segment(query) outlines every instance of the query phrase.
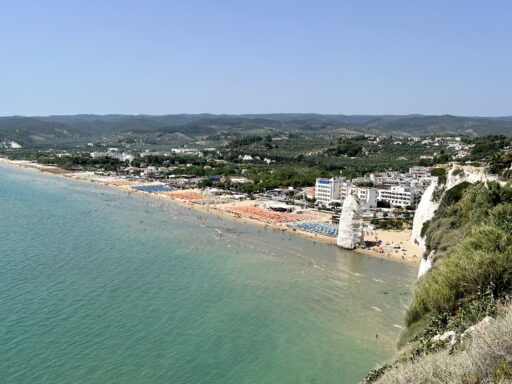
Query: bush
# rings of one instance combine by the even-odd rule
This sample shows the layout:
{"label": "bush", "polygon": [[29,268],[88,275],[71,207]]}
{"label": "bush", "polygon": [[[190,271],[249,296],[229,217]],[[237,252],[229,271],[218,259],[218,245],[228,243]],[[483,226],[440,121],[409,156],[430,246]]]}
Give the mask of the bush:
{"label": "bush", "polygon": [[422,238],[425,237],[426,234],[428,230],[430,224],[430,220],[423,223],[422,228],[420,234],[420,235]]}
{"label": "bush", "polygon": [[443,176],[446,174],[446,169],[444,168],[433,168],[431,171],[431,175],[436,177]]}
{"label": "bush", "polygon": [[512,287],[512,239],[509,233],[495,226],[486,225],[477,229],[452,251],[449,256],[440,265],[435,268],[435,273],[428,273],[419,282],[412,301],[406,315],[406,321],[408,325],[418,320],[427,313],[440,313],[444,311],[454,312],[457,308],[457,301],[483,287],[494,286],[496,295]]}
{"label": "bush", "polygon": [[[407,330],[401,335],[402,345],[407,341],[412,341],[402,359],[383,370],[372,372],[378,383],[422,383],[443,382],[471,383],[512,382],[512,344],[507,336],[512,330],[512,306],[507,310],[511,328],[500,335],[500,340],[487,345],[478,344],[472,351],[471,361],[458,360],[460,356],[447,357],[460,352],[457,348],[438,352],[439,344],[431,342],[433,334],[441,334],[448,330],[463,331],[487,315],[495,316],[501,303],[509,301],[512,287],[512,187],[489,182],[472,185],[462,184],[447,191],[442,198],[443,202],[432,219],[424,224],[421,233],[426,236],[427,249],[435,251],[434,268],[417,282],[413,298],[406,314]],[[502,347],[509,351],[506,359]],[[479,349],[483,349],[483,357],[479,357]]]}
{"label": "bush", "polygon": [[441,195],[445,204],[441,204],[435,215],[423,232],[426,238],[427,249],[436,251],[435,255],[436,259],[446,256],[456,244],[470,232],[472,227],[488,221],[490,213],[495,206],[502,204],[508,204],[512,202],[512,188],[508,187],[501,187],[499,184],[490,182],[486,186],[482,183],[473,185],[463,184],[447,192],[446,196]]}
{"label": "bush", "polygon": [[403,221],[401,220],[391,219],[388,218],[379,220],[375,219],[372,219],[370,223],[375,225],[376,229],[387,230],[399,230],[403,228]]}
{"label": "bush", "polygon": [[452,173],[453,176],[458,176],[456,175],[464,174],[464,170],[461,168],[456,168],[458,169],[454,169]]}
{"label": "bush", "polygon": [[493,209],[490,213],[489,221],[494,225],[502,229],[506,232],[512,234],[512,204],[500,204]]}
{"label": "bush", "polygon": [[459,184],[453,187],[445,192],[442,198],[442,202],[446,205],[451,205],[461,200],[465,190],[472,184],[466,181]]}
{"label": "bush", "polygon": [[448,191],[443,197],[445,204],[441,204],[433,219],[423,225],[421,234],[426,236],[427,249],[435,251],[434,270],[419,281],[407,316],[407,323],[410,324],[428,313],[438,313],[444,311],[457,312],[457,301],[491,284],[495,284],[495,294],[502,292],[509,284],[512,277],[512,206],[512,187],[503,187],[496,183],[470,185],[464,183]]}

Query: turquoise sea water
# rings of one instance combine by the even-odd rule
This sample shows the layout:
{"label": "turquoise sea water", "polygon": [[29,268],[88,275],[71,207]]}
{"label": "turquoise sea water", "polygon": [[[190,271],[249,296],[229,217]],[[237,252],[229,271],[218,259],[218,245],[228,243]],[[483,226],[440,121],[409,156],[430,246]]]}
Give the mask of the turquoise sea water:
{"label": "turquoise sea water", "polygon": [[415,270],[404,266],[358,255],[289,235],[216,218],[154,199],[128,196],[122,192],[90,184],[0,167],[0,383],[355,383],[370,369],[392,355]]}

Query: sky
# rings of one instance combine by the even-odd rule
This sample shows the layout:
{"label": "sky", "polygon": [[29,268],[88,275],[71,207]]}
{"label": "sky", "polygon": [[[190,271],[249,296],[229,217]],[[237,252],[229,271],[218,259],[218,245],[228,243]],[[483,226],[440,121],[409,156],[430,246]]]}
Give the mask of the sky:
{"label": "sky", "polygon": [[512,2],[508,0],[479,1],[439,0],[354,0],[350,1],[254,0],[167,1],[161,0],[14,1],[0,0],[0,115],[39,115],[93,113],[99,114],[248,113],[306,112],[341,114],[407,114],[411,113],[492,116],[512,115]]}

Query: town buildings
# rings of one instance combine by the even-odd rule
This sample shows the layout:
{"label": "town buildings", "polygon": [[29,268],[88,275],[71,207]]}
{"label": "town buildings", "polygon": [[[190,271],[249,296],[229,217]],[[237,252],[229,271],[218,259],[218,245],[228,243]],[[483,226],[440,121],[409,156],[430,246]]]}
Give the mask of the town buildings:
{"label": "town buildings", "polygon": [[357,186],[350,181],[340,177],[339,178],[321,179],[316,179],[315,190],[315,199],[322,205],[326,206],[336,204],[340,204],[345,200],[348,195],[355,194],[365,209],[374,209],[377,205],[377,198],[378,194],[377,189],[374,188]]}
{"label": "town buildings", "polygon": [[398,172],[385,172],[373,173],[365,177],[355,179],[351,181],[341,177],[326,179],[320,178],[316,180],[315,189],[315,198],[319,205],[330,206],[342,203],[348,195],[356,195],[365,210],[371,210],[376,208],[378,201],[388,202],[391,206],[405,207],[415,205],[419,200],[422,194],[431,182],[430,168],[416,166],[410,168],[408,173],[403,174]]}

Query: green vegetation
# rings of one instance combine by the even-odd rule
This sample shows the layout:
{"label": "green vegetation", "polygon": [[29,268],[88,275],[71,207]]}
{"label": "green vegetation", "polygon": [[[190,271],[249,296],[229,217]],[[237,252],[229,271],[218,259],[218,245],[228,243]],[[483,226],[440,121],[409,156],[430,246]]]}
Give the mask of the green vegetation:
{"label": "green vegetation", "polygon": [[501,153],[495,154],[490,158],[489,163],[489,168],[490,172],[496,174],[504,179],[512,179],[512,152],[508,152],[506,153]]}
{"label": "green vegetation", "polygon": [[455,314],[460,306],[460,301],[474,294],[476,291],[493,287],[493,296],[497,298],[512,288],[512,240],[509,233],[496,226],[490,225],[485,225],[473,230],[471,234],[462,241],[436,269],[435,273],[428,274],[420,280],[407,313],[406,322],[409,325],[429,313],[439,313],[446,311]]}
{"label": "green vegetation", "polygon": [[377,207],[380,208],[391,208],[391,203],[387,201],[383,201],[379,200],[378,202],[377,200]]}
{"label": "green vegetation", "polygon": [[[361,116],[298,114],[223,115],[200,114],[182,114],[161,116],[99,115],[50,116],[46,117],[0,117],[0,140],[7,139],[15,140],[24,146],[37,146],[54,143],[59,140],[82,143],[107,139],[111,144],[150,145],[186,145],[199,139],[219,143],[225,142],[237,136],[255,135],[262,136],[269,134],[288,133],[327,134],[338,133],[358,134],[403,135],[409,134],[418,135],[465,135],[469,129],[477,136],[492,135],[509,135],[512,130],[512,120],[508,118],[490,118],[445,116]],[[475,155],[491,150],[484,142],[474,141],[477,145]]]}
{"label": "green vegetation", "polygon": [[446,191],[445,192],[442,198],[441,203],[441,204],[445,206],[449,206],[452,205],[461,200],[466,189],[472,184],[466,181],[457,185]]}
{"label": "green vegetation", "polygon": [[367,376],[366,381],[381,384],[421,384],[444,383],[478,384],[491,383],[504,384],[512,382],[512,342],[509,336],[512,332],[512,305],[496,310],[496,320],[480,330],[473,333],[465,339],[464,344],[449,348],[444,348],[438,345],[428,355],[424,355],[421,359],[404,360],[399,364],[390,364],[378,370],[374,370]]}
{"label": "green vegetation", "polygon": [[364,154],[364,146],[367,145],[367,139],[363,136],[358,136],[344,140],[340,138],[338,140],[338,144],[335,148],[331,148],[326,152],[335,156],[340,156],[342,155],[350,157],[357,157]]}
{"label": "green vegetation", "polygon": [[[431,175],[437,177],[438,179],[438,185],[441,186],[445,184],[447,179],[447,172],[445,168],[441,168],[439,167],[437,168],[433,168],[431,172]],[[434,193],[434,197],[437,201],[443,192],[443,189],[438,187],[438,188]]]}
{"label": "green vegetation", "polygon": [[252,168],[247,171],[247,176],[254,181],[256,190],[271,189],[284,186],[298,187],[308,185],[314,185],[316,178],[326,176],[326,173],[312,168],[303,167],[305,168],[286,166],[280,166],[271,171],[264,169]]}
{"label": "green vegetation", "polygon": [[427,222],[424,222],[420,233],[421,237],[425,237],[426,234],[428,230],[430,223],[430,221],[425,221]]}
{"label": "green vegetation", "polygon": [[[345,177],[352,178],[364,175],[368,173],[389,170],[393,170],[405,172],[413,165],[430,165],[434,162],[445,162],[451,159],[450,152],[445,153],[443,158],[437,157],[431,160],[420,159],[424,156],[432,156],[439,148],[424,145],[418,142],[398,141],[392,137],[381,138],[378,142],[360,135],[347,134],[290,133],[280,135],[269,140],[267,135],[259,140],[253,137],[248,140],[241,141],[237,139],[228,144],[227,149],[219,158],[239,167],[250,168],[253,174],[260,172],[266,172],[275,168],[292,166],[301,171],[308,170],[330,177],[340,175],[340,170]],[[255,161],[245,162],[241,159],[246,155],[250,155]],[[263,162],[265,158],[272,159],[272,164],[268,165]]]}
{"label": "green vegetation", "polygon": [[[162,175],[220,176],[239,175],[247,176],[254,181],[254,190],[258,191],[278,187],[312,185],[316,177],[330,177],[342,175],[350,179],[373,172],[393,170],[403,172],[413,165],[432,165],[451,161],[456,151],[447,144],[451,139],[448,133],[434,143],[434,137],[424,135],[429,132],[423,124],[431,124],[427,128],[439,132],[438,128],[446,124],[452,128],[460,120],[471,126],[470,120],[451,116],[429,117],[424,116],[388,117],[293,115],[280,114],[276,115],[231,116],[200,115],[160,116],[66,116],[42,118],[0,118],[0,139],[16,139],[23,145],[23,149],[0,149],[0,155],[58,165],[68,169],[117,170],[124,165],[109,161],[102,165],[86,159],[88,152],[106,152],[111,145],[135,156],[132,167],[156,166],[169,168]],[[463,141],[474,145],[472,159],[491,161],[491,170],[510,178],[510,157],[490,157],[489,150],[506,149],[511,140],[504,136],[480,137],[476,138],[464,136]],[[195,148],[203,152],[193,154],[173,153],[170,148]],[[433,173],[442,185],[446,177],[442,168],[436,168]],[[75,159],[57,159],[58,151],[66,152]],[[423,135],[422,137],[411,137],[403,134],[402,130]],[[512,121],[499,121],[489,125],[501,124],[512,125]],[[477,124],[483,124],[484,120],[479,119]],[[215,150],[205,150],[214,146]]]}
{"label": "green vegetation", "polygon": [[458,169],[454,169],[452,173],[453,176],[462,175],[464,174],[464,170],[461,168],[456,168]]}
{"label": "green vegetation", "polygon": [[[500,203],[506,204],[510,203],[510,187],[502,187],[495,183],[489,183],[487,188],[484,184],[470,185],[464,183],[445,192],[440,207],[433,218],[428,225],[428,229],[425,234],[427,247],[428,251],[435,250],[436,258],[440,259],[447,255],[460,240],[470,233],[473,227],[484,224],[489,217],[489,214],[496,205]],[[463,195],[462,199],[459,197]]]}
{"label": "green vegetation", "polygon": [[60,168],[68,170],[81,169],[89,169],[93,168],[97,169],[101,169],[105,171],[117,171],[122,166],[126,166],[126,163],[120,161],[120,160],[108,157],[92,158],[88,156],[82,156],[76,155],[74,156],[50,157],[42,157],[38,159],[38,163],[48,165],[54,165]]}
{"label": "green vegetation", "polygon": [[438,177],[447,175],[446,174],[446,169],[444,168],[433,168],[430,175]]}
{"label": "green vegetation", "polygon": [[[440,206],[433,219],[425,223],[422,229],[422,235],[426,235],[427,252],[435,251],[434,268],[417,282],[413,297],[406,314],[407,329],[403,332],[400,343],[402,354],[398,360],[370,373],[365,381],[383,383],[429,383],[432,377],[438,377],[440,382],[455,382],[482,383],[490,377],[504,379],[512,370],[512,343],[504,332],[495,344],[508,350],[508,357],[494,355],[478,357],[477,349],[472,349],[474,344],[459,344],[447,349],[444,342],[434,341],[432,337],[454,330],[458,335],[487,316],[497,317],[501,306],[509,303],[512,297],[512,209],[512,186],[490,182],[476,184],[462,183],[444,193]],[[434,376],[428,376],[434,363],[443,368]],[[459,364],[455,376],[449,376],[449,366]],[[512,327],[512,307],[509,307],[506,315]],[[475,370],[474,361],[480,357],[484,363]],[[473,353],[470,361],[459,360],[469,352]],[[412,372],[420,365],[425,371]]]}
{"label": "green vegetation", "polygon": [[497,136],[486,136],[473,139],[471,142],[474,146],[471,151],[470,160],[484,159],[494,155],[506,147],[512,145],[512,140],[508,137],[501,135]]}
{"label": "green vegetation", "polygon": [[407,220],[386,218],[382,218],[384,219],[372,219],[371,222],[375,227],[376,229],[383,230],[402,230],[407,223]]}
{"label": "green vegetation", "polygon": [[436,250],[436,264],[435,273],[430,273],[420,280],[407,313],[406,321],[409,325],[429,313],[440,313],[444,311],[456,313],[460,300],[471,295],[474,291],[485,289],[492,285],[497,298],[512,287],[512,238],[509,224],[512,220],[512,190],[510,186],[503,187],[496,183],[489,183],[488,185],[480,184],[472,186],[462,184],[446,192],[442,204],[425,230],[428,250]]}

